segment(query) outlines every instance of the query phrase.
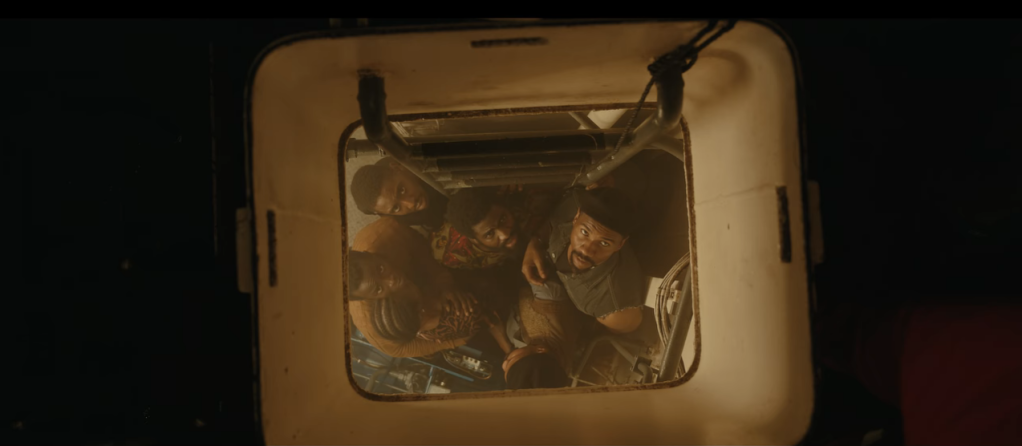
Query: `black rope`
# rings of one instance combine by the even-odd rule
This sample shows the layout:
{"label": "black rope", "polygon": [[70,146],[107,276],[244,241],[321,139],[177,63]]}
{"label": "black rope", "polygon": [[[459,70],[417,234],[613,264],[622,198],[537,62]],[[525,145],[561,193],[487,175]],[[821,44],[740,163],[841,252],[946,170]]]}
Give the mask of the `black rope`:
{"label": "black rope", "polygon": [[738,20],[730,20],[714,34],[700,44],[695,44],[718,26],[719,20],[711,20],[708,25],[704,28],[690,41],[659,57],[647,67],[652,76],[647,84],[628,123],[622,136],[618,141],[613,151],[609,156],[613,156],[617,154],[626,139],[631,139],[636,119],[657,77],[667,68],[673,65],[681,65],[683,74],[695,64],[699,52],[735,26]]}

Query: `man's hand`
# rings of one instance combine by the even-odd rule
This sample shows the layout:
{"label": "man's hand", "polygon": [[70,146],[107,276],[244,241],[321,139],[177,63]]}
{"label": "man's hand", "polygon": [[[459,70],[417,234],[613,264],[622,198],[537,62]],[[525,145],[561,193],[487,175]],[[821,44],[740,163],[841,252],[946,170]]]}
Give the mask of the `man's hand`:
{"label": "man's hand", "polygon": [[547,280],[547,272],[545,271],[544,252],[543,243],[537,238],[532,238],[528,245],[523,259],[522,272],[528,282],[535,285],[542,285]]}
{"label": "man's hand", "polygon": [[521,349],[513,349],[507,352],[506,351],[505,359],[502,364],[502,370],[503,370],[505,374],[507,374],[511,365],[510,361],[509,361],[511,354],[512,353]]}
{"label": "man's hand", "polygon": [[474,305],[478,303],[477,299],[472,294],[456,291],[448,291],[443,293],[444,305],[444,310],[449,313],[453,313],[457,315],[466,315],[474,312]]}

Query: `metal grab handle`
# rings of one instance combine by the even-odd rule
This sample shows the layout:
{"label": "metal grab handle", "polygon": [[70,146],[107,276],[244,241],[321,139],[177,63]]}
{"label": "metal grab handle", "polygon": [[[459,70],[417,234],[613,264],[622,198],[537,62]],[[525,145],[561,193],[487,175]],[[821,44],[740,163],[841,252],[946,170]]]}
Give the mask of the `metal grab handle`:
{"label": "metal grab handle", "polygon": [[373,73],[360,73],[358,98],[363,127],[368,139],[372,141],[385,151],[399,163],[427,184],[446,196],[450,194],[442,186],[427,174],[411,160],[412,150],[408,143],[398,134],[393,129],[386,112],[386,96],[383,78]]}
{"label": "metal grab handle", "polygon": [[587,186],[596,182],[649,146],[661,141],[672,133],[680,124],[684,85],[681,67],[671,66],[666,69],[654,79],[658,95],[658,105],[656,114],[648,118],[637,128],[631,141],[619,151],[610,154],[590,169],[579,179],[579,183]]}
{"label": "metal grab handle", "polygon": [[661,364],[659,377],[659,381],[673,380],[678,373],[682,360],[681,355],[693,316],[693,311],[691,299],[691,266],[689,266],[680,290],[680,310],[674,314],[671,331]]}

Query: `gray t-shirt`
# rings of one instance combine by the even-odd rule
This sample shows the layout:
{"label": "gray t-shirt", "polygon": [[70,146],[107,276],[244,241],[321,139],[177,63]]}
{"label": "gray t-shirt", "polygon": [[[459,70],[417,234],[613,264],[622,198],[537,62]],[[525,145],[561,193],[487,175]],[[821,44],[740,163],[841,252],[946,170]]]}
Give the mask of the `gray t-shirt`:
{"label": "gray t-shirt", "polygon": [[[603,263],[591,269],[577,274],[561,272],[558,267],[557,275],[568,296],[579,310],[590,316],[601,317],[624,309],[640,307],[645,303],[642,294],[643,278],[638,261],[630,245],[626,242],[624,247]],[[577,202],[572,194],[568,194],[552,216],[549,224],[553,225],[546,254],[554,266],[564,261],[570,241],[572,221],[578,210]]]}

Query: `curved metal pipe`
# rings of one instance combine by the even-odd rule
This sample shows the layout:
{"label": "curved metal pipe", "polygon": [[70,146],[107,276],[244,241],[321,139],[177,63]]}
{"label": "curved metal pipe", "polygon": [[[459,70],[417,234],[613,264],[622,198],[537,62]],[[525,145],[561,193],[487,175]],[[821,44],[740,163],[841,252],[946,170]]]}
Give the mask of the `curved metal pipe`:
{"label": "curved metal pipe", "polygon": [[359,89],[357,97],[360,107],[360,112],[363,122],[363,128],[368,139],[380,145],[384,145],[395,136],[389,127],[390,123],[386,113],[386,95],[384,85],[384,79],[374,74],[360,74]]}
{"label": "curved metal pipe", "polygon": [[592,168],[578,182],[583,185],[590,185],[602,179],[616,168],[630,159],[655,141],[660,141],[662,137],[673,134],[674,130],[679,126],[682,110],[684,83],[682,76],[683,68],[678,66],[666,68],[654,81],[657,89],[658,105],[656,114],[647,119],[636,129],[631,142],[616,153],[609,155],[598,164]]}
{"label": "curved metal pipe", "polygon": [[654,78],[654,82],[657,89],[658,101],[658,106],[656,115],[656,121],[657,125],[662,131],[666,132],[677,126],[680,122],[681,117],[683,92],[684,88],[683,71],[683,67],[678,65],[672,65],[664,69],[661,75]]}
{"label": "curved metal pipe", "polygon": [[653,123],[656,117],[650,117],[637,128],[631,142],[617,153],[608,155],[596,165],[591,167],[579,182],[581,184],[587,186],[600,180],[610,173],[615,169],[636,155],[648,145],[653,140],[661,136],[662,132],[657,125]]}
{"label": "curved metal pipe", "polygon": [[670,154],[683,162],[685,158],[684,144],[682,141],[670,136],[663,135],[651,141],[649,147],[661,150]]}
{"label": "curved metal pipe", "polygon": [[667,381],[675,379],[681,366],[682,358],[681,356],[693,316],[693,311],[691,299],[691,266],[689,266],[679,292],[680,309],[675,313],[672,323],[671,333],[662,358],[658,381]]}
{"label": "curved metal pipe", "polygon": [[445,189],[411,160],[412,151],[410,146],[401,136],[394,132],[386,112],[386,96],[383,78],[373,73],[360,73],[358,98],[363,128],[368,139],[375,143],[403,166],[427,184],[447,196],[449,194]]}

